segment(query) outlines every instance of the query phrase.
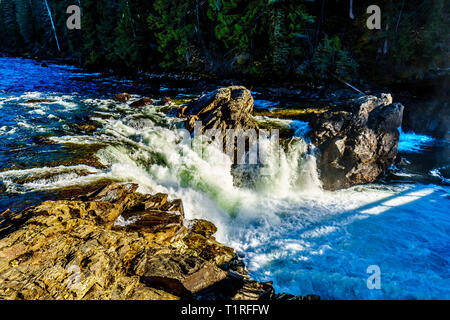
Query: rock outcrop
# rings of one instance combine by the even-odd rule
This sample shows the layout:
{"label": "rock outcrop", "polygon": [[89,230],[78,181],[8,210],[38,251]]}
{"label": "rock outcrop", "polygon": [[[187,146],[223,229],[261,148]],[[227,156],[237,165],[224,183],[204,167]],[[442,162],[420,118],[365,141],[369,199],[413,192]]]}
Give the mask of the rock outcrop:
{"label": "rock outcrop", "polygon": [[157,104],[159,106],[164,106],[169,105],[172,101],[170,97],[164,97],[158,101]]}
{"label": "rock outcrop", "polygon": [[253,98],[250,91],[244,87],[240,86],[229,86],[231,87],[220,88],[204,95],[195,101],[183,107],[178,115],[187,119],[185,123],[187,130],[192,132],[196,121],[202,121],[202,130],[215,129],[220,130],[225,137],[226,129],[243,130],[253,129],[257,128],[252,116],[253,108]]}
{"label": "rock outcrop", "polygon": [[[243,265],[232,249],[217,242],[213,236],[217,229],[212,223],[203,220],[185,221],[182,202],[178,200],[169,201],[167,194],[145,195],[135,192],[138,186],[134,184],[120,185],[114,183],[83,196],[71,200],[49,201],[20,212],[17,220],[23,223],[0,240],[0,299],[164,299],[277,299],[271,283],[258,283],[247,276]],[[7,211],[2,216],[12,213]]]}
{"label": "rock outcrop", "polygon": [[116,94],[114,98],[115,101],[124,102],[125,102],[131,99],[131,95],[128,93],[118,93],[120,94]]}
{"label": "rock outcrop", "polygon": [[353,100],[347,104],[336,107],[313,118],[310,123],[312,129],[310,133],[311,141],[319,150],[318,166],[323,184],[325,189],[334,190],[354,185],[374,182],[385,170],[393,164],[396,158],[400,134],[398,130],[402,123],[403,112],[404,108],[401,104],[392,103],[392,98],[390,94],[382,94],[377,96],[366,96]]}
{"label": "rock outcrop", "polygon": [[154,104],[154,101],[151,99],[147,97],[144,97],[130,104],[130,107],[135,108],[141,107]]}

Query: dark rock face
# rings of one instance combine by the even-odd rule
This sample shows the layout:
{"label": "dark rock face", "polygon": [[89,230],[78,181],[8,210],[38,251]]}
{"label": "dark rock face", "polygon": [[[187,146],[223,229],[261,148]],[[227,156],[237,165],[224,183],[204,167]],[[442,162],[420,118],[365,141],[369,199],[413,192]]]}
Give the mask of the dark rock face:
{"label": "dark rock face", "polygon": [[449,139],[450,137],[449,131],[450,127],[450,103],[448,98],[444,99],[437,98],[428,100],[422,99],[405,99],[405,107],[404,122],[402,128],[405,133],[411,131],[420,134],[424,134],[433,136],[439,138]]}
{"label": "dark rock face", "polygon": [[366,96],[353,100],[347,104],[336,107],[312,119],[310,123],[312,129],[310,133],[311,141],[319,150],[318,166],[322,182],[325,189],[334,190],[354,185],[374,182],[387,168],[393,164],[396,158],[400,134],[398,130],[402,123],[403,112],[404,108],[401,104],[392,103],[392,98],[390,94],[382,94],[377,96]]}
{"label": "dark rock face", "polygon": [[202,121],[203,130],[214,129],[220,130],[224,136],[226,129],[243,130],[256,129],[257,127],[253,120],[252,114],[253,110],[253,98],[250,91],[244,87],[240,86],[230,86],[232,87],[220,88],[215,90],[201,97],[183,108],[178,116],[187,118],[185,124],[187,129],[192,132],[196,121]]}
{"label": "dark rock face", "polygon": [[212,223],[208,221],[199,219],[194,220],[190,226],[190,230],[195,233],[201,235],[205,237],[209,237],[216,233],[217,231],[217,227]]}
{"label": "dark rock face", "polygon": [[157,105],[160,106],[164,106],[170,104],[172,101],[170,97],[165,97],[163,98],[159,101],[158,101]]}
{"label": "dark rock face", "polygon": [[164,254],[156,255],[151,254],[147,256],[142,273],[142,277],[144,282],[151,285],[165,290],[178,296],[189,296],[209,287],[225,279],[227,276],[226,272],[220,269],[216,266],[197,257],[192,256]]}
{"label": "dark rock face", "polygon": [[40,103],[52,103],[56,102],[55,100],[51,100],[35,99],[29,99],[31,100],[27,100],[25,103],[29,104]]}
{"label": "dark rock face", "polygon": [[426,75],[423,79],[412,80],[394,87],[394,98],[403,104],[405,108],[402,128],[405,133],[411,131],[420,134],[430,135],[437,138],[449,139],[450,121],[450,74],[447,69],[440,72]]}
{"label": "dark rock face", "polygon": [[130,100],[131,96],[129,93],[119,93],[121,94],[116,94],[114,98],[117,101],[121,102],[125,102],[129,100]]}
{"label": "dark rock face", "polygon": [[130,107],[137,108],[137,107],[141,107],[149,105],[151,105],[155,102],[153,100],[147,97],[142,98],[130,104]]}

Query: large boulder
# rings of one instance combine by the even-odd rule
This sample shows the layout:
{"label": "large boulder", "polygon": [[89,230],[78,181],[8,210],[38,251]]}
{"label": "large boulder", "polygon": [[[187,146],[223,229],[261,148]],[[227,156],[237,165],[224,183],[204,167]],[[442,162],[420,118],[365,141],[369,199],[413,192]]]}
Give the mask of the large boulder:
{"label": "large boulder", "polygon": [[196,121],[202,121],[202,130],[213,129],[219,129],[225,137],[226,129],[243,130],[253,129],[257,128],[252,116],[253,108],[253,98],[250,91],[242,86],[229,86],[231,87],[220,88],[204,95],[195,101],[183,107],[178,116],[186,118],[185,124],[187,129],[192,132]]}
{"label": "large boulder", "polygon": [[147,97],[144,97],[130,104],[130,107],[135,108],[141,107],[149,105],[151,105],[155,102],[153,100]]}
{"label": "large boulder", "polygon": [[114,100],[120,102],[125,102],[131,99],[131,95],[129,93],[123,92],[125,93],[120,93],[115,95]]}
{"label": "large boulder", "polygon": [[318,164],[321,179],[325,189],[334,190],[359,184],[372,183],[389,167],[394,163],[397,155],[400,134],[398,128],[401,127],[404,107],[400,104],[392,102],[391,94],[381,94],[376,96],[364,96],[338,106],[313,118],[310,122],[311,130],[310,135],[312,143],[319,149]]}

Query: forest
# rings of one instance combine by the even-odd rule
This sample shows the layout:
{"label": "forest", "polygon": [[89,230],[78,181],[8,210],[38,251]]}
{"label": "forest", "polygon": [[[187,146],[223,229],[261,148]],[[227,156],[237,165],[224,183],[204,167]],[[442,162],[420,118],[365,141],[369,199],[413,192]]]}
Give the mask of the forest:
{"label": "forest", "polygon": [[[222,77],[238,76],[259,79],[270,75],[271,79],[298,79],[302,81],[324,82],[331,78],[394,81],[405,81],[425,78],[449,68],[450,37],[449,2],[444,0],[377,1],[327,0],[79,0],[0,0],[0,52],[10,55],[37,58],[62,58],[87,68],[128,72],[165,72],[188,73]],[[67,7],[75,4],[81,8],[81,30],[69,30],[66,25]],[[381,30],[369,30],[366,25],[368,5],[377,4],[381,9]]]}

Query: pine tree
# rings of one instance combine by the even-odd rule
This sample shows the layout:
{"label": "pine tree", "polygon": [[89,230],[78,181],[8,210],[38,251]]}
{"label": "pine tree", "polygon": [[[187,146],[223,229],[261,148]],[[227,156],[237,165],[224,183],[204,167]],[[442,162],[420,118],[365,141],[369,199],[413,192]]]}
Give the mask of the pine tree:
{"label": "pine tree", "polygon": [[158,50],[162,56],[161,67],[168,68],[183,64],[189,66],[193,60],[191,59],[195,52],[195,36],[194,32],[195,28],[194,20],[195,21],[194,4],[193,0],[175,0],[171,1],[159,0],[155,0],[152,13],[148,17],[149,28],[155,35],[158,46]]}

